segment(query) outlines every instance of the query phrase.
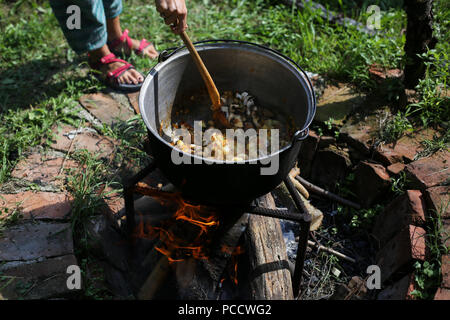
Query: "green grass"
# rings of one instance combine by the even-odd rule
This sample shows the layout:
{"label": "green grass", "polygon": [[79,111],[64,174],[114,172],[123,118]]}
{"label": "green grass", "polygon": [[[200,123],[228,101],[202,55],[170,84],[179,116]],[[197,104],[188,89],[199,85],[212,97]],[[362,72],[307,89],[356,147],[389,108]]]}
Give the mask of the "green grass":
{"label": "green grass", "polygon": [[442,50],[450,50],[450,46],[442,46],[447,49],[442,48],[430,50],[421,56],[426,65],[426,73],[425,78],[420,80],[416,88],[421,98],[419,102],[411,104],[408,107],[413,115],[421,120],[423,126],[448,126],[450,123],[450,101],[448,84],[450,77],[450,64],[448,52]]}
{"label": "green grass", "polygon": [[[91,154],[86,150],[79,150],[71,156],[74,159],[81,165],[77,168],[69,169],[67,188],[73,199],[70,219],[74,241],[75,252],[77,260],[81,262],[80,267],[82,271],[82,289],[78,296],[81,299],[107,299],[111,298],[111,294],[104,284],[104,277],[103,270],[99,265],[99,260],[102,259],[95,254],[93,247],[95,240],[89,232],[87,226],[91,218],[99,214],[100,210],[104,205],[103,199],[114,191],[118,191],[113,188],[119,185],[111,180],[111,174],[105,161]],[[109,187],[112,191],[108,191]]]}
{"label": "green grass", "polygon": [[442,205],[439,212],[434,212],[431,216],[427,217],[428,220],[425,227],[426,231],[426,242],[428,255],[426,261],[417,261],[414,265],[415,289],[411,294],[418,299],[433,299],[437,288],[440,286],[442,280],[441,263],[441,257],[449,253],[449,248],[445,246],[445,242],[448,240],[449,234],[446,234],[443,223],[442,216],[450,204],[450,201]]}
{"label": "green grass", "polygon": [[[12,209],[8,208],[0,208],[0,216],[4,216],[4,218],[0,219],[0,236],[2,236],[4,231],[8,227],[15,224],[16,223],[21,219],[22,215],[20,208],[20,203],[17,203],[15,208]],[[0,199],[0,200],[4,200],[1,197],[0,195]]]}
{"label": "green grass", "polygon": [[399,111],[393,116],[389,118],[383,123],[381,123],[381,127],[379,133],[379,139],[387,143],[391,143],[395,142],[402,137],[405,133],[409,133],[413,132],[413,126],[409,119],[410,113],[409,108],[406,112]]}
{"label": "green grass", "polygon": [[420,80],[416,88],[420,97],[420,101],[407,106],[413,116],[416,123],[426,127],[431,126],[440,129],[444,132],[447,132],[450,122],[450,101],[448,84],[450,79],[450,61],[449,57],[450,47],[450,33],[448,32],[450,25],[450,2],[443,0],[438,0],[434,2],[434,35],[438,41],[435,48],[420,56],[424,61],[426,65],[426,74],[424,78]]}
{"label": "green grass", "polygon": [[0,171],[0,183],[4,182],[9,177],[10,169],[17,161],[25,150],[31,146],[40,144],[47,137],[51,136],[51,129],[54,124],[58,122],[73,122],[74,116],[69,107],[74,105],[74,100],[66,95],[61,95],[54,98],[50,98],[36,106],[29,109],[15,110],[10,109],[1,115],[0,128],[0,160],[2,164]]}
{"label": "green grass", "polygon": [[391,182],[391,191],[395,196],[399,196],[405,193],[409,181],[406,175],[405,171],[401,171],[396,177],[392,177],[390,178]]}
{"label": "green grass", "polygon": [[317,2],[328,8],[328,10],[344,12],[347,15],[353,16],[362,12],[366,10],[368,6],[373,5],[378,5],[381,10],[385,11],[391,8],[401,9],[404,3],[404,0],[322,0]]}
{"label": "green grass", "polygon": [[133,167],[142,168],[148,164],[148,156],[146,152],[144,152],[144,141],[147,136],[147,129],[140,115],[135,115],[126,121],[118,122],[112,127],[105,125],[96,129],[100,132],[121,142],[117,147],[117,151],[113,160],[113,166],[117,168],[122,168],[127,165],[130,159],[133,159]]}
{"label": "green grass", "polygon": [[[68,190],[74,198],[71,217],[72,227],[75,232],[85,232],[78,227],[85,225],[85,220],[94,215],[100,209],[102,197],[99,191],[104,184],[107,176],[107,168],[105,164],[102,160],[95,157],[85,150],[81,150],[72,154],[72,158],[76,160],[79,164],[78,168],[68,169],[69,173]],[[84,234],[82,238],[85,238]]]}
{"label": "green grass", "polygon": [[433,155],[434,153],[445,150],[448,151],[450,147],[450,131],[446,131],[443,135],[440,136],[435,134],[432,139],[426,139],[422,141],[421,142],[421,143],[424,148],[423,150],[418,153],[415,157],[415,160]]}

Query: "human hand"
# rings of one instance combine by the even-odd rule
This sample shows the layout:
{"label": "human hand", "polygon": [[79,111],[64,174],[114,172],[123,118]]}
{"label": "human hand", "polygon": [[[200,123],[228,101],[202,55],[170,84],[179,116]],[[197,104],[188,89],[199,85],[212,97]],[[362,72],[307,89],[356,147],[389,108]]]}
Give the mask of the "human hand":
{"label": "human hand", "polygon": [[163,18],[166,24],[169,25],[174,33],[179,34],[187,29],[187,10],[185,0],[155,0],[156,8],[157,10]]}

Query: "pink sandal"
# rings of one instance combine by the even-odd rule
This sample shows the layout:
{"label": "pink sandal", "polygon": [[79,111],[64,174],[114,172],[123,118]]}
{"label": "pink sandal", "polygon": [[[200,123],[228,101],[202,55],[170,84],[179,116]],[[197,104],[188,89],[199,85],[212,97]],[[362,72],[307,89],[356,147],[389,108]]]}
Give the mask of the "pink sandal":
{"label": "pink sandal", "polygon": [[112,42],[108,42],[108,46],[110,50],[120,57],[124,53],[117,49],[118,46],[126,40],[126,42],[130,50],[134,50],[137,55],[141,55],[143,54],[143,50],[149,46],[153,44],[145,39],[142,39],[141,41],[138,49],[132,49],[132,41],[128,34],[129,30],[127,29],[126,28],[120,38],[116,39]]}
{"label": "pink sandal", "polygon": [[[119,83],[118,78],[126,71],[130,69],[136,69],[133,65],[124,60],[116,58],[115,53],[111,53],[101,58],[98,62],[90,64],[91,69],[99,70],[100,66],[115,62],[120,62],[124,63],[124,65],[112,71],[107,73],[106,79],[101,79],[109,86],[114,89],[124,91],[130,92],[139,91],[142,85],[142,82],[135,84]],[[145,77],[139,72],[144,80]]]}

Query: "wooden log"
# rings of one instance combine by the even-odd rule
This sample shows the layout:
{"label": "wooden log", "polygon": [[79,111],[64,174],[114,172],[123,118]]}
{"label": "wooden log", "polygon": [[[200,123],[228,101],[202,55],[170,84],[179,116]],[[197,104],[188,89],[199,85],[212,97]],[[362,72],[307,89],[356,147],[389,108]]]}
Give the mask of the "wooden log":
{"label": "wooden log", "polygon": [[163,285],[170,270],[169,267],[169,262],[166,256],[161,257],[144,283],[138,294],[138,300],[149,300],[153,299],[159,288]]}
{"label": "wooden log", "polygon": [[[300,193],[299,194],[302,201],[301,202],[302,210],[306,213],[310,214],[312,221],[311,219],[310,231],[314,231],[318,229],[322,223],[323,215],[322,211],[316,208]],[[283,202],[288,205],[287,209],[295,211],[297,209],[284,183],[281,183],[274,191],[276,195],[280,197]]]}
{"label": "wooden log", "polygon": [[231,258],[231,252],[222,249],[227,248],[234,249],[238,244],[248,225],[249,214],[243,214],[239,216],[233,215],[233,211],[227,211],[222,214],[230,214],[229,219],[223,220],[220,226],[221,230],[218,229],[215,238],[210,245],[210,254],[207,259],[198,260],[194,265],[187,264],[177,271],[178,293],[179,298],[183,300],[219,300],[222,293],[220,286],[220,282],[227,266]]}
{"label": "wooden log", "polygon": [[290,171],[289,175],[291,179],[292,182],[297,190],[307,199],[309,199],[309,193],[305,187],[298,181],[294,178],[300,174],[300,169],[296,166]]}
{"label": "wooden log", "polygon": [[324,251],[332,254],[340,258],[350,262],[353,263],[357,262],[356,261],[356,260],[341,253],[335,250],[324,246],[314,242],[310,240],[308,240],[308,245],[314,247],[319,251]]}
{"label": "wooden log", "polygon": [[[280,224],[278,219],[255,215],[251,215],[249,219],[249,224],[245,234],[245,238],[246,254],[248,255],[251,270],[250,281],[250,295],[252,299],[259,300],[293,300],[293,294],[291,276],[286,249]],[[275,201],[270,193],[258,199],[258,205],[268,208],[275,209]]]}
{"label": "wooden log", "polygon": [[[140,289],[137,296],[139,300],[150,300],[154,298],[158,291],[165,282],[168,275],[170,271],[170,266],[169,262],[168,257],[164,255],[160,255],[154,247],[148,254],[146,258],[142,262],[143,265],[149,264],[150,261],[155,260],[156,257],[159,257],[158,261],[157,261],[149,275]],[[167,240],[166,236],[162,236],[160,240],[158,241],[158,245],[162,243]],[[173,231],[172,229],[169,229],[169,233]]]}
{"label": "wooden log", "polygon": [[300,193],[304,198],[309,199],[309,193],[305,187],[298,181],[293,177],[290,177],[292,182],[293,183],[295,187]]}
{"label": "wooden log", "polygon": [[[220,227],[211,234],[212,242],[208,244],[209,250],[207,259],[196,259],[190,258],[170,264],[167,257],[162,255],[153,248],[142,261],[142,267],[151,266],[151,271],[147,277],[143,280],[143,284],[137,296],[141,300],[148,300],[158,298],[172,275],[176,277],[177,288],[173,296],[183,300],[214,300],[218,299],[220,293],[219,284],[227,264],[232,254],[222,251],[224,247],[231,248],[235,248],[237,244],[248,224],[248,214],[237,215],[233,215],[233,212],[228,212],[231,216],[227,219],[222,219]],[[167,240],[164,233],[155,245],[158,246]],[[177,226],[173,225],[168,229],[172,234],[175,230]],[[187,236],[197,236],[197,232],[190,235],[188,231]]]}
{"label": "wooden log", "polygon": [[303,178],[301,176],[297,176],[294,178],[303,184],[307,189],[314,193],[322,196],[344,205],[352,207],[358,210],[362,207],[358,204],[349,200],[347,200],[333,193],[323,189],[307,181]]}

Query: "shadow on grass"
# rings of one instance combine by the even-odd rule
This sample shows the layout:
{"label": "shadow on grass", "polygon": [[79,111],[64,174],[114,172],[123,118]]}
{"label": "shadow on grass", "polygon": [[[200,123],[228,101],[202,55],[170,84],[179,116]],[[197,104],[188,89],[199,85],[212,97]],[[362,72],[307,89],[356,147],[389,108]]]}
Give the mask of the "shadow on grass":
{"label": "shadow on grass", "polygon": [[[6,69],[0,70],[0,114],[11,109],[17,110],[29,108],[31,106],[39,105],[42,101],[59,95],[71,85],[77,83],[90,82],[88,76],[84,75],[82,71],[78,70],[82,65],[83,60],[81,57],[71,62],[63,61],[63,62],[53,59],[35,59]],[[79,85],[74,86],[78,89]]]}

